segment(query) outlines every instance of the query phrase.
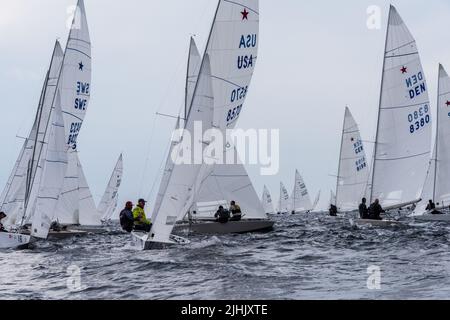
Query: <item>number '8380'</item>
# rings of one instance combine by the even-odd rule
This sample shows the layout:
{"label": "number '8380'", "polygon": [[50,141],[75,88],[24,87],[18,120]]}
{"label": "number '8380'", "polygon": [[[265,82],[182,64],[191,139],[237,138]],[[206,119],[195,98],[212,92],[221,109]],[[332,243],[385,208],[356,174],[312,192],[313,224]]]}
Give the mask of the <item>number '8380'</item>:
{"label": "number '8380'", "polygon": [[227,123],[228,123],[235,120],[239,115],[242,109],[242,105],[240,105],[230,110],[229,111],[227,117]]}
{"label": "number '8380'", "polygon": [[420,108],[419,109],[419,110],[412,113],[408,114],[408,121],[410,124],[410,133],[412,134],[418,131],[425,126],[430,123],[431,120],[429,112],[429,107],[430,106],[426,105]]}

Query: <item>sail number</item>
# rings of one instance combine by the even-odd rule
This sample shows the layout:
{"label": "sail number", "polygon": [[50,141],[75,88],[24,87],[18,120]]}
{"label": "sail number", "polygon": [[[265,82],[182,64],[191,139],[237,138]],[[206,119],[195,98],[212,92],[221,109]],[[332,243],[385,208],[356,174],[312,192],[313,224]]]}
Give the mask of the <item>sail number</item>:
{"label": "sail number", "polygon": [[410,125],[410,133],[412,134],[418,131],[422,128],[429,124],[431,122],[431,118],[429,112],[429,106],[425,105],[418,110],[412,113],[408,114],[408,121]]}
{"label": "sail number", "polygon": [[365,157],[362,158],[356,161],[356,166],[357,172],[358,172],[366,168],[367,167],[367,163]]}
{"label": "sail number", "polygon": [[242,104],[234,108],[229,110],[228,112],[227,119],[227,125],[229,125],[229,124],[237,119],[242,109],[243,104],[242,106]]}

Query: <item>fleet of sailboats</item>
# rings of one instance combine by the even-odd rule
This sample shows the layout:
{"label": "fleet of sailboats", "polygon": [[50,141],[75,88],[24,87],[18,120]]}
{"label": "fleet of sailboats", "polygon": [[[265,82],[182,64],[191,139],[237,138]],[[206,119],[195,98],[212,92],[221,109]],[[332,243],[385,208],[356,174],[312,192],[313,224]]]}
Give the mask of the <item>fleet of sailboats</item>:
{"label": "fleet of sailboats", "polygon": [[[320,199],[320,191],[313,203],[302,175],[296,170],[293,190],[290,195],[284,184],[280,182],[280,195],[276,211],[269,190],[265,185],[261,200],[230,138],[219,154],[210,152],[209,147],[214,140],[214,130],[226,136],[227,130],[234,128],[242,112],[257,61],[259,41],[259,0],[219,0],[204,53],[200,54],[195,39],[190,39],[186,74],[184,107],[177,119],[151,218],[152,224],[151,232],[132,232],[133,243],[143,250],[178,244],[188,244],[189,240],[173,234],[177,228],[188,226],[190,231],[209,234],[239,233],[272,229],[274,224],[269,215],[307,213],[315,211]],[[360,130],[349,108],[345,110],[335,194],[332,190],[330,202],[341,213],[357,212],[362,198],[366,197],[369,204],[377,200],[386,211],[413,207],[419,220],[450,221],[450,214],[434,215],[426,208],[428,199],[437,204],[437,209],[450,208],[450,112],[450,79],[443,66],[439,65],[436,136],[432,145],[432,120],[428,86],[415,39],[395,8],[391,6],[389,10],[374,149],[371,161],[367,156]],[[78,139],[90,102],[92,73],[91,44],[84,2],[79,0],[65,49],[56,41],[40,97],[33,125],[24,143],[0,198],[0,211],[8,213],[5,225],[9,232],[0,232],[0,249],[24,246],[36,239],[47,239],[55,222],[68,228],[64,231],[70,235],[76,233],[76,229],[103,228],[105,224],[118,219],[119,190],[123,177],[123,155],[118,158],[100,203],[96,205],[80,160]],[[242,220],[218,224],[214,216],[219,205],[229,209],[230,201],[236,201],[242,210]],[[194,141],[188,132],[202,131],[201,151],[194,150]],[[367,222],[379,226],[393,225],[393,221]],[[186,154],[192,154],[191,163],[178,162]],[[224,163],[219,160],[234,158],[235,163]]]}

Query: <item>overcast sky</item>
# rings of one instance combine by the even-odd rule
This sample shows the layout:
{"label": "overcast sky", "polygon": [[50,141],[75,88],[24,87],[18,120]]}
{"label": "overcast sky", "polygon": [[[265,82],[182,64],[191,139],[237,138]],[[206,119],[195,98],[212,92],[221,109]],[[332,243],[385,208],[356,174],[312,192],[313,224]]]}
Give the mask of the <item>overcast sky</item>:
{"label": "overcast sky", "polygon": [[[280,179],[291,191],[296,167],[300,170],[313,197],[321,189],[323,194],[322,206],[328,205],[330,188],[335,189],[337,169],[344,108],[348,104],[360,127],[364,140],[374,141],[379,94],[385,31],[389,1],[359,0],[336,1],[260,0],[260,36],[258,61],[254,77],[238,127],[247,128],[279,128],[281,132],[281,168],[278,176],[260,177],[258,167],[250,167],[249,171],[257,191],[261,194],[264,183],[268,185],[274,200],[278,199]],[[79,139],[80,158],[95,199],[98,203],[119,154],[124,153],[125,168],[123,185],[120,191],[122,200],[133,200],[157,191],[161,170],[174,120],[155,116],[156,111],[176,115],[184,100],[184,82],[189,36],[194,33],[198,44],[203,52],[217,0],[85,0],[93,50],[93,73],[91,101]],[[77,0],[0,0],[0,85],[2,112],[0,119],[1,154],[0,159],[0,189],[5,185],[23,142],[19,137],[28,135],[35,115],[41,88],[56,37],[66,45],[68,10]],[[438,62],[450,69],[450,0],[399,0],[392,1],[417,40],[430,89],[432,102],[435,109]],[[381,6],[381,30],[368,30],[366,9],[371,5]],[[367,144],[366,149],[372,149],[373,145]]]}

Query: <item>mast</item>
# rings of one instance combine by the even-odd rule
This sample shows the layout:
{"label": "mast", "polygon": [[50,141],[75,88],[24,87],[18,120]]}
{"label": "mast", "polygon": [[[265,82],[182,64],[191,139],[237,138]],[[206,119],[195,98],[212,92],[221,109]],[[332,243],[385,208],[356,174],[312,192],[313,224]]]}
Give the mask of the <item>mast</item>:
{"label": "mast", "polygon": [[384,79],[385,70],[386,56],[386,51],[389,32],[389,24],[391,16],[391,12],[393,7],[391,4],[390,7],[388,18],[388,22],[387,26],[385,44],[383,56],[383,62],[381,82],[380,90],[379,105],[378,115],[377,128],[375,140],[374,152],[373,157],[373,162],[372,183],[370,199],[369,203],[373,203],[374,183],[376,167],[376,160],[378,148],[378,138],[380,127],[381,108],[382,98]]}
{"label": "mast", "polygon": [[439,112],[440,106],[440,102],[439,104],[440,98],[440,92],[441,74],[441,70],[442,66],[443,65],[439,64],[438,79],[438,85],[437,102],[436,129],[436,141],[435,139],[436,147],[436,158],[434,159],[435,165],[434,175],[433,194],[433,201],[435,204],[436,200],[436,192],[437,178],[438,160],[439,140],[439,116],[440,110]]}
{"label": "mast", "polygon": [[188,113],[188,95],[189,77],[189,68],[191,59],[190,48],[191,50],[191,45],[193,40],[192,35],[190,39],[188,58],[187,65],[186,79],[185,88],[185,99],[184,110],[185,108],[184,115],[184,119],[187,119]]}
{"label": "mast", "polygon": [[347,110],[348,106],[346,106],[346,110],[345,112],[343,125],[341,141],[340,151],[338,168],[338,172],[336,186],[336,199],[335,204],[337,207],[338,198],[339,182],[341,170],[341,159],[343,146],[345,130],[346,118]]}

